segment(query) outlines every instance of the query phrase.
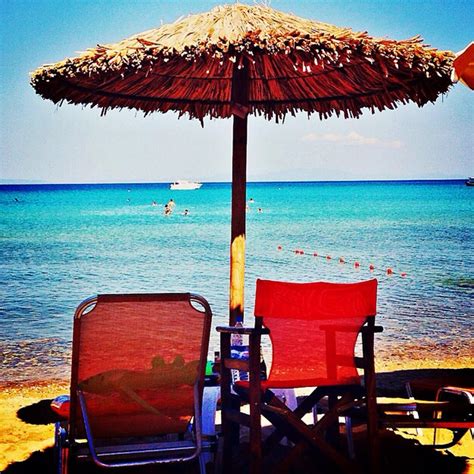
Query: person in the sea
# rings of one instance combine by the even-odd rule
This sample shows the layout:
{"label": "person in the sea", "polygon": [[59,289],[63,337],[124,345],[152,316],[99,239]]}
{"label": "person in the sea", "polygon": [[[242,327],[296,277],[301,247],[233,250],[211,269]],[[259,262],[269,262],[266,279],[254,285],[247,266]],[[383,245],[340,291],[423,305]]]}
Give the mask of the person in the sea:
{"label": "person in the sea", "polygon": [[262,208],[259,207],[258,209],[258,213],[262,213],[263,212]]}
{"label": "person in the sea", "polygon": [[184,217],[185,216],[189,215],[189,210],[187,209],[185,209],[183,213]]}
{"label": "person in the sea", "polygon": [[250,203],[254,203],[254,199],[252,198],[250,198],[248,202]]}
{"label": "person in the sea", "polygon": [[157,203],[154,199],[151,204],[154,208],[155,207],[157,206]]}
{"label": "person in the sea", "polygon": [[164,209],[164,215],[166,216],[171,215],[172,211],[171,207],[167,204],[165,204]]}
{"label": "person in the sea", "polygon": [[172,198],[168,201],[167,205],[171,210],[172,211],[174,210],[175,204],[174,200]]}

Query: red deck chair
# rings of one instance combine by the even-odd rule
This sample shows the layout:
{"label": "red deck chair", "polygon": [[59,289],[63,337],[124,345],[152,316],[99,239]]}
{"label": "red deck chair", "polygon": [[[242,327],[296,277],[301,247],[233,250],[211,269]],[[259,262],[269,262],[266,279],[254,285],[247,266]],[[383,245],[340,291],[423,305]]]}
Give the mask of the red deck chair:
{"label": "red deck chair", "polygon": [[[257,280],[254,328],[220,327],[222,364],[221,387],[224,445],[224,463],[232,460],[232,449],[236,441],[236,430],[241,423],[250,427],[250,473],[262,472],[261,414],[277,429],[267,438],[263,451],[275,446],[283,437],[287,437],[294,445],[286,460],[279,463],[279,472],[285,472],[295,458],[299,456],[308,448],[313,448],[317,457],[325,456],[344,472],[357,472],[359,466],[325,439],[326,431],[339,430],[338,417],[355,405],[366,404],[368,413],[368,431],[372,469],[376,469],[378,453],[373,342],[375,333],[382,329],[375,326],[377,280],[355,283],[293,283]],[[315,387],[314,391],[293,411],[274,395],[270,388],[292,388]],[[249,362],[230,359],[230,335],[236,332],[249,335]],[[267,381],[260,380],[260,340],[262,334],[270,334],[272,346],[272,366]],[[250,404],[250,416],[239,412],[240,400],[237,404],[230,390],[230,369],[249,370],[249,382],[238,382],[234,388],[240,397]],[[325,416],[313,426],[308,426],[301,420],[324,396],[328,396],[329,408]],[[356,339],[362,331],[363,356],[359,358],[354,355]],[[364,386],[363,390],[357,367],[364,368]],[[230,468],[224,464],[224,473]]]}
{"label": "red deck chair", "polygon": [[207,356],[211,319],[211,309],[203,297],[187,294],[137,294],[133,295],[101,295],[86,300],[77,308],[74,319],[73,348],[69,420],[56,427],[56,441],[59,472],[66,473],[73,462],[83,459],[91,460],[100,467],[125,467],[159,463],[189,461],[197,458],[210,445],[201,439],[201,407],[205,365]]}

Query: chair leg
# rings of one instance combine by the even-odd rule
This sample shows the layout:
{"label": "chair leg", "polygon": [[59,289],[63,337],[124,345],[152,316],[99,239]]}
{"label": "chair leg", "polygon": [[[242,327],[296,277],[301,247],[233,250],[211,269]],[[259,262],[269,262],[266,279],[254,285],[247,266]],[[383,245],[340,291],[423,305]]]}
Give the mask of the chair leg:
{"label": "chair leg", "polygon": [[[415,400],[415,398],[412,391],[410,382],[406,382],[405,387],[407,394],[408,398],[411,400]],[[416,421],[420,419],[419,414],[417,410],[413,411],[408,414],[413,417]],[[415,432],[417,436],[423,435],[422,434],[422,430],[419,428],[415,428]]]}
{"label": "chair leg", "polygon": [[231,398],[224,408],[222,405],[222,436],[223,440],[222,449],[222,472],[226,474],[232,471],[234,448],[239,445],[240,437],[240,426],[226,417],[225,412],[232,410],[234,411],[240,409],[240,401],[236,402],[235,398]]}
{"label": "chair leg", "polygon": [[206,464],[204,456],[201,454],[198,458],[199,466],[199,470],[200,474],[206,474]]}
{"label": "chair leg", "polygon": [[[378,429],[378,419],[376,395],[376,382],[374,358],[374,331],[363,333],[362,337],[363,349],[363,356],[366,362],[364,369],[364,382],[366,393],[367,415],[367,430],[369,454],[369,462],[371,474],[378,474],[380,471],[380,443]],[[368,326],[373,328],[373,318]]]}
{"label": "chair leg", "polygon": [[68,459],[69,449],[65,446],[66,436],[67,436],[66,431],[61,422],[57,422],[55,425],[55,447],[56,469],[57,474],[68,474],[69,461]]}
{"label": "chair leg", "polygon": [[250,399],[250,424],[249,443],[250,465],[250,474],[260,474],[262,467],[262,445],[261,414],[260,403]]}
{"label": "chair leg", "polygon": [[[337,415],[333,423],[327,427],[326,432],[326,438],[330,444],[334,446],[338,450],[340,446],[340,443],[339,420]],[[328,395],[328,407],[330,411],[335,407],[338,401],[337,395]]]}
{"label": "chair leg", "polygon": [[346,436],[347,442],[348,454],[350,459],[355,459],[354,443],[353,439],[352,426],[352,421],[351,417],[347,416],[345,419]]}
{"label": "chair leg", "polygon": [[378,474],[380,471],[380,443],[378,429],[378,423],[377,418],[378,418],[376,401],[375,397],[367,397],[367,409],[368,413],[367,428],[369,455],[370,470],[371,474]]}
{"label": "chair leg", "polygon": [[226,474],[232,472],[233,453],[234,447],[239,445],[240,431],[240,425],[231,420],[227,415],[230,411],[240,410],[240,401],[236,396],[231,393],[231,372],[225,365],[225,360],[229,359],[231,355],[230,344],[230,333],[221,333],[221,340],[221,406],[222,428],[223,445],[222,446],[222,462],[221,464],[222,472]]}
{"label": "chair leg", "polygon": [[214,457],[213,468],[213,472],[216,474],[221,474],[223,471],[222,458],[223,442],[223,438],[220,434],[216,436],[216,443]]}
{"label": "chair leg", "polygon": [[260,335],[255,335],[251,334],[249,338],[250,353],[249,356],[249,374],[250,378],[249,391],[250,419],[250,437],[249,441],[250,465],[250,474],[259,474],[262,470],[262,440],[261,417],[261,401],[262,395],[260,381]]}

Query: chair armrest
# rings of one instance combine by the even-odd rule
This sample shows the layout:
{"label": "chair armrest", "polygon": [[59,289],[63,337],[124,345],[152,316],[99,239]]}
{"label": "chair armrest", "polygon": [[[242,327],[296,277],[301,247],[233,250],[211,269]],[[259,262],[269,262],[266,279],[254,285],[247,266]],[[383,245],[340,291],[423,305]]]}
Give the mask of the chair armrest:
{"label": "chair armrest", "polygon": [[375,326],[372,328],[368,326],[364,326],[361,328],[361,332],[362,334],[379,333],[383,332],[384,328],[381,326]]}
{"label": "chair armrest", "polygon": [[410,412],[414,411],[421,412],[431,412],[431,416],[433,411],[441,411],[450,408],[449,402],[443,402],[396,398],[392,399],[388,398],[377,398],[377,407],[380,413],[383,414],[393,412]]}
{"label": "chair armrest", "polygon": [[270,330],[266,328],[260,328],[233,326],[220,326],[216,328],[217,332],[228,334],[240,334],[244,335],[265,334],[270,334]]}

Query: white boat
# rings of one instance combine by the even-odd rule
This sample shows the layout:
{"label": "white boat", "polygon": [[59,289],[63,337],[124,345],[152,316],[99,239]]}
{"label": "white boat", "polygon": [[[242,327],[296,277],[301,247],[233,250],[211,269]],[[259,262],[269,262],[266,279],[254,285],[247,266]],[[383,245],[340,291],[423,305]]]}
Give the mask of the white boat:
{"label": "white boat", "polygon": [[474,177],[469,177],[465,182],[466,185],[469,186],[474,186]]}
{"label": "white boat", "polygon": [[172,183],[171,182],[170,189],[173,190],[192,190],[199,189],[202,185],[202,183],[191,181],[183,180],[179,180],[181,181],[176,181]]}

